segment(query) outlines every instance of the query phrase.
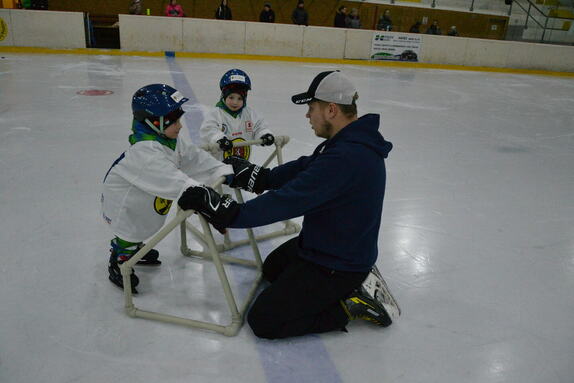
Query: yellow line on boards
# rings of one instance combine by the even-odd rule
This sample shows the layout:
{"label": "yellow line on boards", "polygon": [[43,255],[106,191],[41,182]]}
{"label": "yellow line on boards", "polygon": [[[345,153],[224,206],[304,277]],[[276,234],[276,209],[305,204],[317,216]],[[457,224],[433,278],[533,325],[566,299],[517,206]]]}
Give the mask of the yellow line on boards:
{"label": "yellow line on boards", "polygon": [[[319,63],[327,63],[343,65],[353,65],[387,67],[433,69],[449,70],[472,71],[519,74],[540,75],[563,77],[574,77],[574,72],[564,72],[511,68],[481,67],[473,66],[419,63],[417,62],[406,62],[375,60],[360,60],[319,58],[303,57],[271,56],[236,54],[204,53],[182,52],[171,52],[175,57],[184,58],[211,59],[247,60],[268,61],[298,62]],[[141,56],[164,57],[166,52],[162,51],[158,52],[146,51],[126,51],[115,49],[98,49],[90,48],[68,49],[62,49],[27,47],[14,47],[0,46],[0,52],[17,53],[56,54],[93,55]]]}
{"label": "yellow line on boards", "polygon": [[115,49],[100,49],[88,48],[66,49],[31,47],[14,47],[0,46],[0,52],[20,53],[41,54],[62,54],[85,55],[109,55],[132,56],[154,56],[161,57],[165,56],[165,52],[150,52],[128,51],[123,51]]}

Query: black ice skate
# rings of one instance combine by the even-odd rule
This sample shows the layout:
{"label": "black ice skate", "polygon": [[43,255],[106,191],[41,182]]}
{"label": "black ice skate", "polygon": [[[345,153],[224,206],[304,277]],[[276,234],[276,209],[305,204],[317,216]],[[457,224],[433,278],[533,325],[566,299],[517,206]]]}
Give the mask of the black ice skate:
{"label": "black ice skate", "polygon": [[[159,253],[156,249],[151,249],[136,263],[137,265],[152,266],[161,265],[161,261],[159,259],[158,261]],[[136,252],[144,246],[142,243],[138,248]]]}
{"label": "black ice skate", "polygon": [[350,319],[362,319],[370,321],[384,327],[388,326],[401,315],[401,311],[396,301],[392,295],[376,266],[375,265],[359,289],[355,290],[346,300],[342,301],[342,305]]}
{"label": "black ice skate", "polygon": [[[117,286],[123,289],[123,278],[120,270],[119,265],[123,263],[122,261],[118,261],[115,252],[112,251],[110,257],[108,269],[109,273],[109,280]],[[132,293],[137,294],[136,286],[139,284],[139,278],[135,274],[133,268],[131,272],[130,278]]]}

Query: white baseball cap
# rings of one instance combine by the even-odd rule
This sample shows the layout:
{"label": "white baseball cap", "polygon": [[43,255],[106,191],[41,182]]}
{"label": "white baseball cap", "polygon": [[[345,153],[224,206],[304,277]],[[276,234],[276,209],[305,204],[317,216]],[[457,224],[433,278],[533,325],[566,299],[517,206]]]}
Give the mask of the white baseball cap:
{"label": "white baseball cap", "polygon": [[338,71],[328,71],[318,74],[311,83],[309,89],[305,92],[292,96],[292,102],[299,105],[303,104],[307,104],[315,99],[328,102],[345,105],[351,105],[357,97],[357,91],[355,87],[347,77]]}

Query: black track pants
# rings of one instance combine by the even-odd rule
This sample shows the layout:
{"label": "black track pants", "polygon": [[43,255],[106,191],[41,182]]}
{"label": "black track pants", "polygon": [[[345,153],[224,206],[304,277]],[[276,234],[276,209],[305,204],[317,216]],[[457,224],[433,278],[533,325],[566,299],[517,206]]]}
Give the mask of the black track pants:
{"label": "black track pants", "polygon": [[322,266],[307,261],[297,256],[297,246],[298,236],[276,248],[266,259],[263,265],[263,277],[271,283],[256,299],[247,316],[247,320],[253,331],[258,337],[274,339],[343,329],[348,322],[348,318],[341,306],[340,300],[346,298],[355,288],[359,287],[369,272],[346,272],[330,270]]}

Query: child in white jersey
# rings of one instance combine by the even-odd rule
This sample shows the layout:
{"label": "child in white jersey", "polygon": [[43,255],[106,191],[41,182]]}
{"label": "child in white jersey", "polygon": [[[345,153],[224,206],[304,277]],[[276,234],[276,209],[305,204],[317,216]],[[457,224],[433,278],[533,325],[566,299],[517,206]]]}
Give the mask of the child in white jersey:
{"label": "child in white jersey", "polygon": [[251,81],[249,77],[243,70],[233,69],[226,72],[220,80],[221,97],[215,108],[208,113],[200,128],[200,137],[203,144],[217,143],[223,152],[216,157],[221,160],[232,155],[248,160],[250,156],[250,147],[233,148],[233,142],[261,139],[263,146],[272,145],[275,141],[274,136],[267,126],[266,122],[251,108],[246,105],[248,91],[251,90]]}
{"label": "child in white jersey", "polygon": [[[182,104],[189,101],[175,89],[165,84],[152,84],[139,89],[134,95],[132,101],[133,120],[132,133],[129,137],[130,147],[114,162],[104,178],[102,198],[102,210],[104,219],[110,226],[115,237],[111,242],[111,254],[108,268],[110,281],[123,289],[123,282],[119,267],[121,263],[125,262],[143,246],[143,241],[152,236],[163,226],[173,200],[177,200],[188,187],[214,183],[219,177],[233,174],[232,166],[224,164],[196,146],[178,138],[181,125],[180,119],[183,114]],[[159,265],[158,252],[153,248],[137,263],[145,265]],[[137,293],[135,288],[140,281],[132,270],[131,280],[132,292]]]}

